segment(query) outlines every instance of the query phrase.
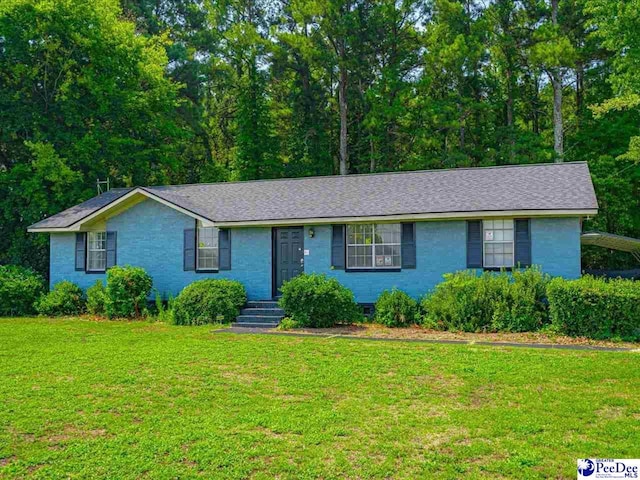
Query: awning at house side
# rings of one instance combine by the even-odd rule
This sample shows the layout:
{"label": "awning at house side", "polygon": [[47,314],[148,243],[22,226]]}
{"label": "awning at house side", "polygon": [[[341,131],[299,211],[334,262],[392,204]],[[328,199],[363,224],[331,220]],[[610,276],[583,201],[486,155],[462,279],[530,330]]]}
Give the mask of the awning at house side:
{"label": "awning at house side", "polygon": [[602,232],[588,232],[581,235],[581,245],[594,245],[614,250],[629,252],[640,262],[640,239],[625,236]]}

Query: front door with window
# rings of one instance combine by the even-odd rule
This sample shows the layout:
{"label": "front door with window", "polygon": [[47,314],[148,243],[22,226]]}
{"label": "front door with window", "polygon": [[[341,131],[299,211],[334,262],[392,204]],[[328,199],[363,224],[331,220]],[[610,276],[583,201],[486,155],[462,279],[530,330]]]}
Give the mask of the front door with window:
{"label": "front door with window", "polygon": [[278,296],[280,287],[287,281],[304,271],[304,236],[303,227],[282,227],[284,228],[274,228],[274,296]]}

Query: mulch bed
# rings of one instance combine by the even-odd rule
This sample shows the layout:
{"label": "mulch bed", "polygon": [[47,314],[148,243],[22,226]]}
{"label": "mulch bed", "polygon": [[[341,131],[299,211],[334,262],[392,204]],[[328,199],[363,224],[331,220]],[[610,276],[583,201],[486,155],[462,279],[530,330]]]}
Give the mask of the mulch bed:
{"label": "mulch bed", "polygon": [[364,324],[360,325],[347,325],[330,328],[314,328],[289,330],[288,332],[298,334],[333,335],[348,336],[364,338],[377,338],[405,340],[428,340],[478,342],[513,343],[555,345],[595,346],[599,347],[640,349],[640,342],[619,342],[600,340],[595,340],[583,337],[572,337],[533,332],[519,333],[476,333],[441,331],[428,329],[417,326],[402,328],[390,328],[375,324]]}

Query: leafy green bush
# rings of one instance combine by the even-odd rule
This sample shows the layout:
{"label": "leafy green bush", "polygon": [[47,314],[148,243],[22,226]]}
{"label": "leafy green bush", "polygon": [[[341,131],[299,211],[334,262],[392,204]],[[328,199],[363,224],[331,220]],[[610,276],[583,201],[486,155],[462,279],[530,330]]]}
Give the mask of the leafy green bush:
{"label": "leafy green bush", "polygon": [[573,336],[584,336],[597,339],[618,338],[629,340],[640,340],[640,283],[629,280],[616,279],[607,281],[589,276],[576,280],[565,280],[561,278],[555,278],[550,283],[547,290],[552,324],[561,332]]}
{"label": "leafy green bush", "polygon": [[277,329],[280,330],[285,331],[295,329],[300,327],[297,322],[296,322],[290,318],[286,317],[281,320],[281,321],[278,325]]}
{"label": "leafy green bush", "polygon": [[534,266],[526,269],[514,271],[511,276],[512,281],[506,283],[503,301],[498,303],[493,312],[491,329],[497,331],[522,332],[535,331],[549,324],[548,307],[546,301],[546,290],[551,277],[544,274],[538,267]]}
{"label": "leafy green bush", "polygon": [[173,296],[169,295],[166,303],[164,302],[160,292],[156,291],[155,303],[156,307],[156,320],[167,323],[175,323],[174,312],[175,314],[175,300]]}
{"label": "leafy green bush", "polygon": [[49,316],[74,315],[80,314],[84,311],[86,302],[83,290],[77,285],[69,281],[63,280],[55,285],[51,291],[41,297],[36,303],[36,309],[39,314]]}
{"label": "leafy green bush", "polygon": [[470,332],[485,331],[534,331],[549,322],[545,302],[545,293],[550,277],[544,274],[535,266],[522,271],[515,271],[511,274],[504,272],[496,273],[488,272],[478,275],[473,271],[465,271],[445,275],[445,281],[436,286],[435,290],[421,301],[424,323],[434,328],[466,331]]}
{"label": "leafy green bush", "polygon": [[27,268],[13,265],[4,266],[0,265],[0,316],[13,315],[23,315],[30,314],[35,312],[35,304],[39,297],[43,294],[45,287],[44,279],[32,270]]}
{"label": "leafy green bush", "polygon": [[92,314],[97,315],[103,315],[105,312],[105,303],[106,293],[104,285],[102,280],[97,280],[94,285],[88,288],[86,292],[87,302],[87,311]]}
{"label": "leafy green bush", "polygon": [[415,324],[420,322],[420,318],[418,314],[418,305],[416,301],[403,291],[394,288],[390,291],[386,290],[379,296],[375,304],[375,308],[374,321],[389,327],[401,327]]}
{"label": "leafy green bush", "polygon": [[351,291],[342,285],[334,278],[330,278],[324,275],[316,274],[303,274],[295,277],[284,284],[281,288],[282,297],[279,301],[279,305],[292,320],[301,327],[327,328],[333,326],[337,323],[352,323],[362,320],[362,315]]}
{"label": "leafy green bush", "polygon": [[130,266],[115,266],[110,268],[107,272],[107,284],[105,292],[105,312],[109,318],[120,317],[140,317],[146,305],[147,298],[150,294],[152,286],[152,279],[143,268]]}
{"label": "leafy green bush", "polygon": [[239,314],[240,310],[246,301],[246,292],[243,285],[239,282],[225,279],[204,279],[192,283],[183,289],[174,302],[174,320],[177,325],[197,325],[220,322],[232,322]]}

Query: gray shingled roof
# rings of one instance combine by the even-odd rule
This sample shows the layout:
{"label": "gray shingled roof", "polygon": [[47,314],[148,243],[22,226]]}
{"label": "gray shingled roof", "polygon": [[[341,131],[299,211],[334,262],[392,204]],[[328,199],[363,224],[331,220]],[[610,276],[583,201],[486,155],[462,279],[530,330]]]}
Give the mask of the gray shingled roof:
{"label": "gray shingled roof", "polygon": [[30,226],[29,228],[62,228],[70,226],[79,221],[103,207],[111,203],[134,189],[132,188],[116,188],[97,196],[45,219]]}
{"label": "gray shingled roof", "polygon": [[[361,175],[335,176],[225,183],[144,187],[146,191],[214,222],[241,222],[319,218],[352,217],[465,212],[519,210],[586,210],[597,209],[597,202],[587,164],[583,162],[455,169]],[[67,227],[130,190],[113,190],[36,224],[32,228]]]}

